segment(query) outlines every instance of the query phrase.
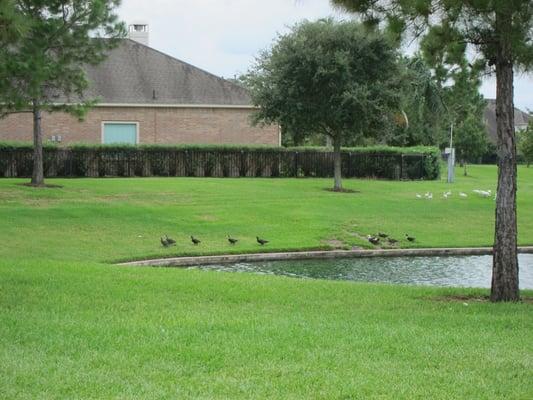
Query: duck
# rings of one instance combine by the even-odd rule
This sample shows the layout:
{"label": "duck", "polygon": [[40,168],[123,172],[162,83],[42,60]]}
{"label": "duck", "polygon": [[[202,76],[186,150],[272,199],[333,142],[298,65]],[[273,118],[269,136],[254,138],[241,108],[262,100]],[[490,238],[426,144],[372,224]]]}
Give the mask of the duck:
{"label": "duck", "polygon": [[235,245],[238,241],[239,240],[231,237],[230,236],[229,234],[227,238],[228,242],[232,245]]}
{"label": "duck", "polygon": [[258,243],[262,246],[268,243],[269,243],[269,241],[264,239],[262,239],[256,236],[256,239]]}
{"label": "duck", "polygon": [[168,241],[163,237],[160,237],[160,241],[163,247],[168,247],[169,245]]}
{"label": "duck", "polygon": [[166,235],[165,234],[166,243],[167,241],[168,245],[172,245],[176,244],[176,241],[175,240],[171,238]]}
{"label": "duck", "polygon": [[416,197],[417,199],[421,199],[422,197],[422,195],[418,193],[416,193]]}
{"label": "duck", "polygon": [[193,236],[191,234],[191,240],[194,245],[199,245],[197,244],[201,243],[201,241]]}
{"label": "duck", "polygon": [[486,198],[490,196],[491,194],[491,190],[486,191],[484,190],[474,189],[473,192],[481,196],[482,197]]}
{"label": "duck", "polygon": [[392,245],[396,244],[398,241],[398,240],[392,238],[388,238],[388,243]]}
{"label": "duck", "polygon": [[388,236],[388,234],[380,232],[379,232],[377,236],[379,236],[381,238],[387,238]]}
{"label": "duck", "polygon": [[459,195],[461,198],[467,198],[468,196],[466,193],[462,192],[460,192]]}
{"label": "duck", "polygon": [[410,242],[414,242],[416,239],[416,238],[411,236],[406,233],[405,235],[406,239]]}
{"label": "duck", "polygon": [[367,238],[370,243],[374,245],[378,245],[380,241],[379,237],[375,237],[375,236],[368,235]]}

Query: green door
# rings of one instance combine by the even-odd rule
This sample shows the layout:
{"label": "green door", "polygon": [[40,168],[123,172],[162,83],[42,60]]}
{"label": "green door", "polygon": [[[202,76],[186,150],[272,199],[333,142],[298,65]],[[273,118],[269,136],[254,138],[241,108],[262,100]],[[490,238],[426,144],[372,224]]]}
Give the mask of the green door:
{"label": "green door", "polygon": [[137,144],[137,124],[133,123],[104,123],[103,142],[105,144]]}

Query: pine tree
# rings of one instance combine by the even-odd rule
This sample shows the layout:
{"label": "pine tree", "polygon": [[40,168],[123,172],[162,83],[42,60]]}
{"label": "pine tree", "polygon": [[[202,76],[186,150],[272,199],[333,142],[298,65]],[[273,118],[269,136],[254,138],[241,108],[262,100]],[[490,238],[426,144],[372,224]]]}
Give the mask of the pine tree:
{"label": "pine tree", "polygon": [[123,23],[119,22],[114,12],[121,0],[55,0],[51,1],[31,0],[19,0],[5,5],[9,21],[22,21],[26,28],[13,36],[13,29],[8,29],[11,42],[8,46],[2,46],[0,50],[0,117],[16,112],[31,112],[33,117],[34,164],[31,185],[42,186],[44,182],[41,116],[43,112],[67,112],[82,118],[96,100],[83,97],[88,84],[83,65],[97,63],[103,60],[107,51],[116,45],[118,38],[124,36],[125,30]]}
{"label": "pine tree", "polygon": [[447,70],[454,67],[468,51],[475,52],[477,59],[476,65],[484,68],[486,72],[494,72],[496,76],[497,93],[496,100],[497,129],[498,179],[491,301],[519,301],[519,287],[517,245],[516,186],[517,165],[514,125],[513,80],[515,67],[530,71],[533,66],[533,3],[529,0],[374,0],[332,0],[332,3],[357,14],[370,26],[386,24],[390,34],[400,41],[408,35],[415,39],[422,38],[440,59],[440,69]]}

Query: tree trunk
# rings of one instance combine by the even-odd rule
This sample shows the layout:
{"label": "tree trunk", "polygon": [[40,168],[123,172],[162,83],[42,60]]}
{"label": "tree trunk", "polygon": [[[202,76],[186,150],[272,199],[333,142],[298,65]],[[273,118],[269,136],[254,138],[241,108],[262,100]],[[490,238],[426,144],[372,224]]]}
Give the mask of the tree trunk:
{"label": "tree trunk", "polygon": [[334,191],[342,191],[341,172],[341,140],[338,138],[333,138],[333,144],[334,166]]}
{"label": "tree trunk", "polygon": [[33,104],[33,142],[34,146],[33,159],[33,170],[31,182],[31,186],[40,186],[44,185],[43,151],[42,138],[41,115],[40,105],[38,101],[34,99]]}
{"label": "tree trunk", "polygon": [[491,301],[519,301],[519,285],[517,247],[516,187],[517,166],[514,124],[513,83],[513,66],[505,44],[501,44],[500,57],[496,64],[497,93],[496,98],[497,133],[498,177],[497,199],[495,215],[495,235],[491,295]]}
{"label": "tree trunk", "polygon": [[464,160],[463,162],[464,172],[464,176],[467,176],[467,164]]}

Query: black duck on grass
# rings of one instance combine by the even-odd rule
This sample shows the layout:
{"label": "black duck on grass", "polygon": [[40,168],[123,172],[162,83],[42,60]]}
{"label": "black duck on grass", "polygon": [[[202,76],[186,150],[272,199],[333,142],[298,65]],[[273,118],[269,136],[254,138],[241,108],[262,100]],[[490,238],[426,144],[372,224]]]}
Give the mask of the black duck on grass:
{"label": "black duck on grass", "polygon": [[165,234],[166,243],[167,241],[168,245],[172,245],[176,244],[176,241],[175,240],[171,238],[166,235]]}
{"label": "black duck on grass", "polygon": [[405,235],[406,239],[410,242],[415,242],[416,238],[411,236],[406,233]]}
{"label": "black duck on grass", "polygon": [[387,238],[388,236],[388,234],[380,232],[379,234],[378,232],[378,236],[381,238]]}
{"label": "black duck on grass", "polygon": [[228,240],[227,238],[228,242],[232,245],[235,245],[238,241],[238,239],[232,238],[229,234],[228,236]]}
{"label": "black duck on grass", "polygon": [[163,247],[169,247],[169,243],[168,243],[167,239],[166,239],[163,237],[161,237],[160,240]]}
{"label": "black duck on grass", "polygon": [[262,239],[256,236],[256,239],[258,243],[262,246],[268,243],[269,243],[269,241],[264,239]]}
{"label": "black duck on grass", "polygon": [[194,245],[197,245],[201,243],[201,241],[193,236],[191,234],[191,240]]}
{"label": "black duck on grass", "polygon": [[379,237],[375,237],[375,236],[368,235],[367,238],[370,243],[374,245],[378,245],[380,241]]}

